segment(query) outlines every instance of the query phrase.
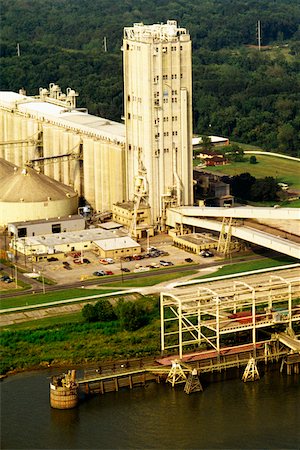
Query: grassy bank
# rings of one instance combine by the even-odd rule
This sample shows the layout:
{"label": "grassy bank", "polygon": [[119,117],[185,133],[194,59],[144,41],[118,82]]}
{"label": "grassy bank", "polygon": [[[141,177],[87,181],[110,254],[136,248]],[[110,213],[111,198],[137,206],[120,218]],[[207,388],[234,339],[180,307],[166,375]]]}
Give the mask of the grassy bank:
{"label": "grassy bank", "polygon": [[160,283],[172,280],[176,280],[182,277],[188,276],[197,273],[197,271],[193,270],[186,271],[182,272],[177,272],[166,274],[163,273],[163,269],[157,269],[157,271],[160,271],[160,274],[156,274],[155,276],[151,276],[151,274],[154,270],[148,273],[150,275],[145,278],[140,278],[138,277],[133,279],[120,281],[112,283],[110,283],[110,287],[136,287],[153,286]]}
{"label": "grassy bank", "polygon": [[68,322],[60,322],[55,317],[55,325],[53,322],[43,326],[35,324],[26,324],[27,328],[18,328],[4,330],[1,334],[1,373],[5,373],[10,370],[18,370],[47,365],[71,365],[97,362],[112,359],[146,356],[158,354],[160,350],[160,328],[159,311],[157,297],[144,297],[136,300],[148,308],[150,320],[149,324],[138,330],[133,332],[124,331],[117,320],[105,323],[85,323],[80,315],[74,314],[67,318]]}
{"label": "grassy bank", "polygon": [[49,302],[62,301],[74,298],[79,298],[88,296],[93,295],[109,293],[113,293],[115,289],[106,289],[71,289],[65,290],[46,293],[30,294],[22,296],[0,299],[0,309],[6,309],[25,306],[44,304]]}
{"label": "grassy bank", "polygon": [[293,259],[287,256],[282,255],[277,257],[272,258],[268,258],[256,261],[241,262],[234,264],[230,264],[222,267],[212,274],[208,274],[196,278],[199,279],[208,278],[226,275],[241,273],[249,271],[281,266],[284,265],[298,263],[299,261]]}

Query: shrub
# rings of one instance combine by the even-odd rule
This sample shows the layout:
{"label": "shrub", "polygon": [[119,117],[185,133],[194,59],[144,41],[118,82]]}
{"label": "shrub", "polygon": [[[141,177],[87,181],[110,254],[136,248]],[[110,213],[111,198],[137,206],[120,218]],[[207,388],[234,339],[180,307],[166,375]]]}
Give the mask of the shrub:
{"label": "shrub", "polygon": [[82,315],[84,319],[88,322],[93,322],[97,321],[97,313],[93,305],[89,304],[84,305],[83,309],[82,310]]}
{"label": "shrub", "polygon": [[140,328],[145,325],[149,322],[149,317],[146,308],[142,305],[136,302],[125,302],[122,300],[120,300],[117,305],[116,311],[119,319],[124,330],[130,331],[134,331]]}
{"label": "shrub", "polygon": [[105,299],[101,299],[95,304],[94,308],[97,316],[97,320],[98,320],[102,322],[108,322],[114,320],[116,317],[113,307],[109,300]]}

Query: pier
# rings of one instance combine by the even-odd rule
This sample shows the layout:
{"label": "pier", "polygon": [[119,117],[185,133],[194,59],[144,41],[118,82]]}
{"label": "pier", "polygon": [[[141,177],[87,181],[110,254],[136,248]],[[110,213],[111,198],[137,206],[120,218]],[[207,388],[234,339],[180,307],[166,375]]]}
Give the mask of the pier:
{"label": "pier", "polygon": [[[274,362],[283,361],[289,361],[287,364],[291,365],[291,361],[288,348],[280,348],[277,339],[258,343],[255,348],[250,344],[232,347],[228,347],[221,350],[219,354],[213,350],[198,352],[187,354],[180,361],[177,355],[151,360],[152,359],[127,360],[118,364],[107,365],[93,369],[86,370],[81,378],[76,378],[76,381],[85,394],[102,394],[110,392],[118,391],[123,388],[133,388],[137,386],[143,386],[150,382],[160,383],[169,381],[173,385],[187,382],[189,374],[194,373],[201,379],[201,375],[207,373],[221,372],[233,368],[245,368],[255,352],[256,354],[255,363],[267,365]],[[296,364],[299,371],[300,355],[293,355],[293,364]],[[174,366],[174,361],[177,362],[177,372],[173,370],[173,375],[176,380],[173,384],[170,375]]]}
{"label": "pier", "polygon": [[[287,278],[272,274],[267,282],[257,280],[250,285],[242,281],[234,281],[232,285],[210,286],[197,285],[177,288],[161,293],[161,348],[162,354],[169,351],[169,355],[154,359],[127,360],[101,366],[85,371],[82,376],[75,379],[77,388],[86,394],[103,394],[144,385],[150,382],[167,382],[174,386],[181,383],[185,384],[184,391],[188,394],[197,391],[202,391],[201,378],[203,374],[225,371],[234,368],[243,369],[242,381],[246,382],[258,380],[260,376],[260,368],[274,362],[281,362],[280,370],[288,375],[299,374],[300,358],[300,341],[293,328],[297,329],[300,321],[300,307],[299,303],[300,289],[299,278],[292,275]],[[238,344],[241,340],[246,343]],[[197,350],[191,352],[192,347]]]}

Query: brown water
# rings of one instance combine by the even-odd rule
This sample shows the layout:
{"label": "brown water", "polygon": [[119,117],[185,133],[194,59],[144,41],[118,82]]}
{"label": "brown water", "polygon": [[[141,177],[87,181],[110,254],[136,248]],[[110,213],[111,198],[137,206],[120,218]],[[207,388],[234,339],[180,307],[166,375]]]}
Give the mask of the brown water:
{"label": "brown water", "polygon": [[50,371],[44,372],[21,374],[5,379],[1,384],[1,436],[3,449],[210,449],[300,449],[300,376],[294,375],[289,377],[276,370],[263,375],[259,381],[244,383],[237,378],[216,382],[206,380],[204,392],[185,395],[182,385],[174,389],[169,385],[150,384],[145,387],[97,396],[84,401],[76,409],[67,411],[52,410],[49,405],[49,385]]}

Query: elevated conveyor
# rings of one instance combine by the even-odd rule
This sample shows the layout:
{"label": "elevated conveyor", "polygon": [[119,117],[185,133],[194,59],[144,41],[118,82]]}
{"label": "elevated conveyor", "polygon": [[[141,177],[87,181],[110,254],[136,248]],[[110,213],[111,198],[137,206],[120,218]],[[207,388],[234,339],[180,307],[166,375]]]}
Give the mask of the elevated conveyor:
{"label": "elevated conveyor", "polygon": [[[215,231],[220,232],[222,228],[222,222],[213,219],[225,217],[231,217],[237,219],[263,219],[290,220],[299,220],[300,227],[300,210],[297,208],[249,208],[245,207],[233,208],[201,207],[181,207],[179,208],[171,208],[167,210],[167,225],[177,229],[182,226],[187,225],[199,228],[209,229]],[[282,238],[247,226],[239,225],[241,226],[233,225],[231,228],[231,235],[248,242],[268,248],[295,258],[300,258],[300,245],[287,239]]]}
{"label": "elevated conveyor", "polygon": [[300,354],[300,341],[295,337],[293,337],[289,335],[286,333],[279,333],[277,336],[279,341],[283,344],[288,347],[295,352],[299,352]]}

